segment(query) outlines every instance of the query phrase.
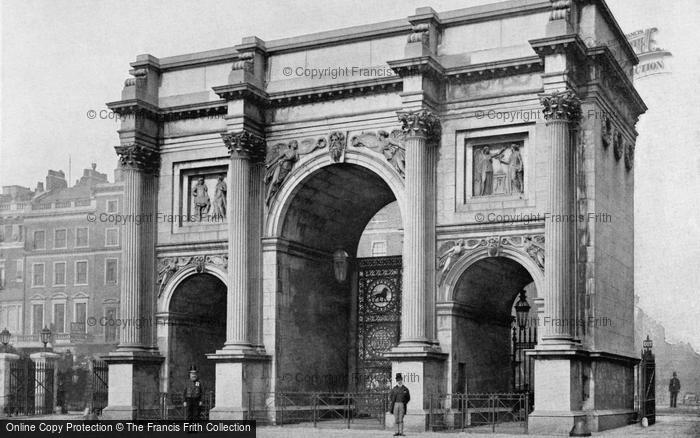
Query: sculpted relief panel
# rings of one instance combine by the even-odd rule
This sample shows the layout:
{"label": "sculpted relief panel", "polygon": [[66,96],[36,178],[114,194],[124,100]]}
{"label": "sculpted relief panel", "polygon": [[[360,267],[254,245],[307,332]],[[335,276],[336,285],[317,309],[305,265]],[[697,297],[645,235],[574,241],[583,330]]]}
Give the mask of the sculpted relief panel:
{"label": "sculpted relief panel", "polygon": [[522,153],[523,141],[515,142],[498,143],[475,146],[472,151],[473,157],[472,161],[473,165],[472,173],[473,179],[472,196],[511,195],[518,195],[524,193],[524,163]]}

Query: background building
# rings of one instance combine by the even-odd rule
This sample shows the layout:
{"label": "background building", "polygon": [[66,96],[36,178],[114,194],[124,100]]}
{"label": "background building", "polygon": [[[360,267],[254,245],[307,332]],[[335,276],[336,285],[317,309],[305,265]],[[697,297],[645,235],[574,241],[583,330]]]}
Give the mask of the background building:
{"label": "background building", "polygon": [[109,182],[106,174],[98,172],[94,163],[91,169],[85,169],[81,178],[70,188],[62,171],[48,170],[45,184],[39,183],[34,191],[18,186],[3,187],[3,194],[0,200],[0,224],[3,231],[0,246],[0,327],[7,328],[12,334],[11,344],[21,350],[31,350],[42,346],[39,334],[43,327],[49,327],[53,334],[51,345],[56,352],[70,350],[74,356],[88,355],[111,351],[118,341],[117,317],[119,304],[119,268],[121,257],[120,229],[107,215],[119,212],[122,195],[122,184]]}

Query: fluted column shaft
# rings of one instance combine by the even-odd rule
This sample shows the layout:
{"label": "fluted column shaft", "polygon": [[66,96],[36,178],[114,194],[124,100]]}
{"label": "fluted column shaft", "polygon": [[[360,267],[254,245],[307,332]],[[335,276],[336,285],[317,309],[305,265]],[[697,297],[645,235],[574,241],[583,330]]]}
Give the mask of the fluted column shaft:
{"label": "fluted column shaft", "polygon": [[253,174],[260,175],[252,169],[264,156],[264,142],[262,138],[246,131],[223,135],[224,141],[229,149],[230,157],[228,176],[227,211],[228,237],[228,270],[227,317],[225,349],[239,349],[248,350],[253,348],[249,333],[249,305],[251,301],[252,286],[251,277],[251,265],[257,261],[257,256],[251,260],[252,252],[248,249],[251,242],[251,234],[255,228],[251,222],[252,199],[260,198],[251,195],[252,183],[251,178]]}
{"label": "fluted column shaft", "polygon": [[571,343],[575,336],[575,325],[573,305],[575,297],[574,278],[574,252],[576,222],[571,219],[574,213],[573,148],[570,131],[572,123],[576,122],[580,114],[580,104],[573,92],[561,92],[543,96],[542,101],[545,108],[548,154],[548,173],[550,178],[548,193],[549,216],[545,218],[545,287],[544,294],[545,314],[543,342],[552,344]]}
{"label": "fluted column shaft", "polygon": [[135,144],[116,146],[124,184],[123,207],[124,217],[129,218],[122,228],[122,253],[120,317],[125,323],[121,326],[119,350],[144,350],[152,346],[152,324],[145,324],[143,318],[151,315],[153,298],[152,289],[152,276],[155,253],[155,232],[152,217],[155,192],[155,173],[158,167],[158,154],[151,149]]}
{"label": "fluted column shaft", "polygon": [[248,251],[249,209],[248,200],[250,189],[250,162],[248,158],[234,153],[231,157],[228,174],[229,186],[228,194],[229,198],[227,213],[228,213],[228,235],[229,239],[228,256],[228,262],[229,282],[227,298],[227,312],[226,345],[250,345],[247,328],[249,279],[248,274]]}
{"label": "fluted column shaft", "polygon": [[433,261],[435,249],[434,234],[435,221],[433,204],[434,200],[434,180],[431,168],[433,164],[431,148],[435,146],[439,124],[436,117],[426,110],[411,112],[403,112],[399,114],[406,137],[406,160],[405,185],[406,207],[404,229],[404,260],[401,326],[401,338],[400,343],[404,346],[412,344],[429,344],[434,337],[432,327],[433,321],[434,304],[431,275],[434,270]]}

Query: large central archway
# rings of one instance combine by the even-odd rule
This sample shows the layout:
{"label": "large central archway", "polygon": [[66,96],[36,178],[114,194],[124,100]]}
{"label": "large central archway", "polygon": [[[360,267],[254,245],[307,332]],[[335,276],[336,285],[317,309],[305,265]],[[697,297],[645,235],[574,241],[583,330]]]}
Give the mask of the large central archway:
{"label": "large central archway", "polygon": [[272,207],[268,231],[268,242],[263,245],[265,272],[274,272],[274,282],[266,275],[264,289],[267,312],[271,310],[270,304],[275,303],[275,321],[265,318],[265,345],[275,345],[272,386],[278,391],[345,391],[357,389],[363,377],[357,375],[358,342],[358,291],[357,264],[352,262],[353,267],[346,281],[340,282],[335,278],[332,259],[333,252],[339,249],[346,251],[352,260],[356,257],[360,239],[367,225],[377,212],[398,199],[394,191],[377,172],[354,161],[330,165],[309,165],[297,175],[291,175],[289,184]]}

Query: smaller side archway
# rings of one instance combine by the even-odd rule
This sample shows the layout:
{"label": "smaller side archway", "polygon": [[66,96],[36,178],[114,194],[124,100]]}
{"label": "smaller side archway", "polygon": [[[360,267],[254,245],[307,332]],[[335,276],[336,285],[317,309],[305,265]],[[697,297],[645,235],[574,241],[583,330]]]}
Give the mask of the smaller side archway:
{"label": "smaller side archway", "polygon": [[513,306],[520,292],[525,289],[533,316],[537,312],[538,302],[537,295],[543,280],[542,272],[529,257],[513,250],[502,250],[495,256],[490,256],[485,248],[469,254],[458,261],[445,278],[441,293],[442,302],[438,304],[439,336],[444,348],[450,352],[450,390],[455,393],[512,392],[518,384],[516,380],[517,366],[513,359]]}
{"label": "smaller side archway", "polygon": [[163,390],[177,393],[182,391],[188,379],[189,366],[196,366],[205,390],[213,390],[215,383],[215,364],[205,357],[221,348],[225,342],[226,330],[226,302],[227,290],[224,273],[215,268],[207,266],[204,270],[190,267],[181,270],[174,276],[166,287],[158,304],[158,345],[165,358],[162,374]]}

